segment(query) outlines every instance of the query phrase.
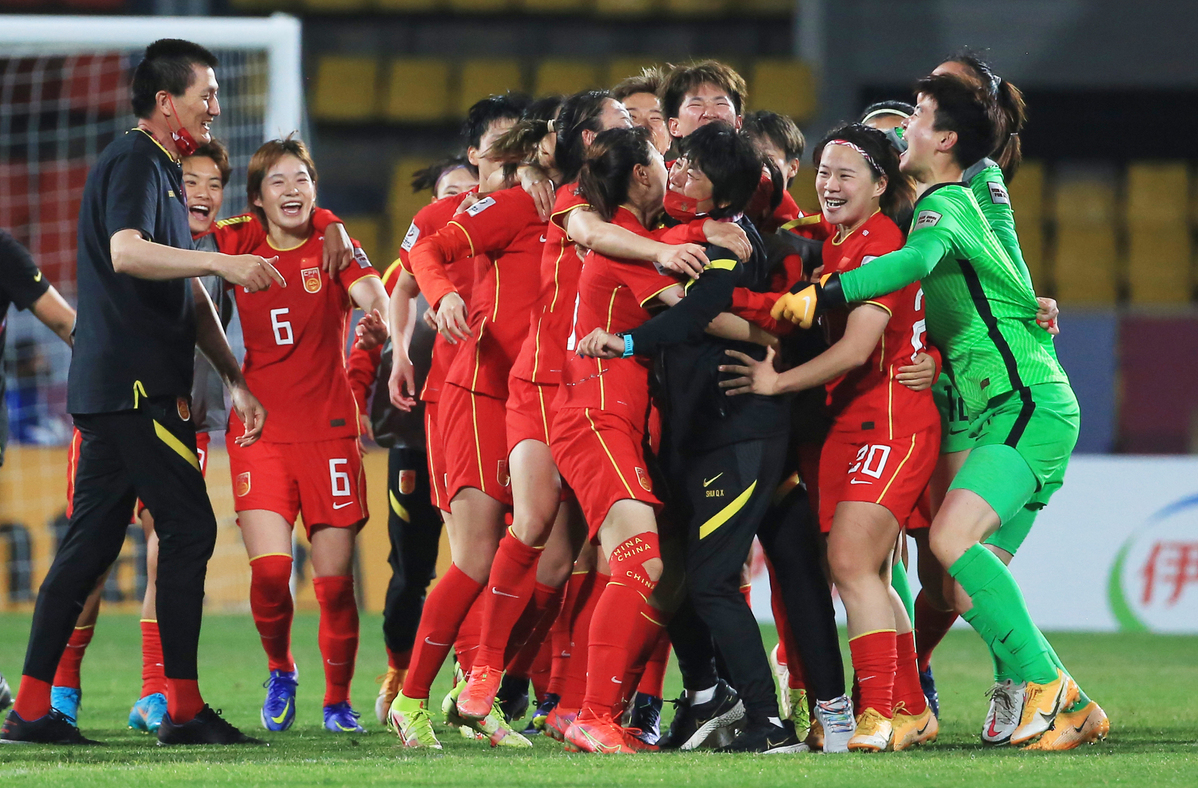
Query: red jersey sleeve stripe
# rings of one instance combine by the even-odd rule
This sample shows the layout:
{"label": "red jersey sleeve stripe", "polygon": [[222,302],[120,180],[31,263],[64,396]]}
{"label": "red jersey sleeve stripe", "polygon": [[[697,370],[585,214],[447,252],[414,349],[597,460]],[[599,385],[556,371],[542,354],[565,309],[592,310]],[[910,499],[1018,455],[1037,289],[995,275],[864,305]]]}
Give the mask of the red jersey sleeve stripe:
{"label": "red jersey sleeve stripe", "polygon": [[470,234],[463,225],[456,221],[449,221],[446,226],[455,226],[462,232],[469,244],[470,248],[469,256],[472,257],[476,256],[475,246]]}
{"label": "red jersey sleeve stripe", "polygon": [[666,285],[657,291],[649,295],[640,302],[640,306],[644,306],[654,299],[656,298],[666,291],[675,286],[678,283],[672,283]]}

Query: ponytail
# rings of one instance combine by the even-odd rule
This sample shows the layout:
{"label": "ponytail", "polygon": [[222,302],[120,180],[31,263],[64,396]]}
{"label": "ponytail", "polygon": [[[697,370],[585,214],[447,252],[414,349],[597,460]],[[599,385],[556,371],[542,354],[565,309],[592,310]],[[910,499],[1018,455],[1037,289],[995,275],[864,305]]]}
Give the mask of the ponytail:
{"label": "ponytail", "polygon": [[594,211],[605,221],[612,221],[620,205],[628,201],[632,174],[636,165],[647,166],[651,161],[652,138],[648,128],[612,128],[599,133],[587,151],[586,159],[579,173],[579,190]]}

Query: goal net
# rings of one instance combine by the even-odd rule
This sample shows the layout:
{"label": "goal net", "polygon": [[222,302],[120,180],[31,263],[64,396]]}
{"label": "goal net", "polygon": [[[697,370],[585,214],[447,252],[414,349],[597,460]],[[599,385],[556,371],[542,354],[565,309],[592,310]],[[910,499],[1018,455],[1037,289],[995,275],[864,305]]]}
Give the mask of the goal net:
{"label": "goal net", "polygon": [[[216,19],[184,17],[91,17],[5,16],[0,28],[0,225],[30,249],[44,275],[73,305],[76,299],[75,258],[78,213],[86,176],[106,145],[136,124],[129,105],[129,79],[146,46],[159,38],[184,38],[204,45],[218,55],[221,113],[213,132],[229,149],[234,172],[225,193],[224,216],[245,211],[245,171],[250,157],[263,141],[302,128],[304,121],[299,21],[280,13],[266,19]],[[31,604],[67,522],[64,515],[70,420],[65,408],[70,349],[28,313],[10,309],[4,361],[11,435],[4,467],[0,469],[0,611]],[[248,598],[248,569],[233,515],[227,456],[216,440],[208,468],[209,488],[220,526],[217,551],[209,567],[208,601],[214,607],[242,606]],[[140,601],[144,547],[139,528],[133,528],[106,590],[107,601]]]}

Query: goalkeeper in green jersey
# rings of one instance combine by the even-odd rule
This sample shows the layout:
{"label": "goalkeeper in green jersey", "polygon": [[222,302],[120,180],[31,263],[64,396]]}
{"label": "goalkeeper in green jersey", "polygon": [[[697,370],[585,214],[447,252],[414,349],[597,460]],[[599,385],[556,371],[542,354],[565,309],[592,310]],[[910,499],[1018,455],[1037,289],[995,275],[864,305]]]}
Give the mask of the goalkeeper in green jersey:
{"label": "goalkeeper in green jersey", "polygon": [[1087,701],[1029,615],[1022,594],[1007,567],[981,543],[1009,526],[1023,528],[1061,484],[1078,432],[1078,405],[1053,349],[1051,338],[1036,322],[1038,306],[1025,266],[1016,263],[990,227],[972,191],[961,182],[964,169],[996,148],[997,109],[985,86],[944,73],[919,81],[917,110],[906,125],[902,171],[917,180],[919,196],[906,246],[857,270],[832,276],[779,300],[774,312],[806,327],[824,310],[891,292],[921,279],[926,302],[928,336],[943,351],[946,367],[971,419],[972,447],[968,458],[953,482],[931,529],[931,549],[968,596],[962,613],[1018,682],[1026,682],[1020,720],[1009,741],[1016,745],[1033,743],[1051,728],[1058,713]]}

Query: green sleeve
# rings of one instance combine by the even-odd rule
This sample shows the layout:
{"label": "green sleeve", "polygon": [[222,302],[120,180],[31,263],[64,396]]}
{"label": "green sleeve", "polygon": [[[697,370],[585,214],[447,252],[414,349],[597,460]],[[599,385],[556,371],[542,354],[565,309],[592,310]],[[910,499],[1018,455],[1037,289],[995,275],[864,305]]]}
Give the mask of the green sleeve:
{"label": "green sleeve", "polygon": [[881,256],[858,268],[840,274],[840,283],[846,302],[858,302],[894,292],[926,276],[945,256],[952,247],[951,237],[946,228],[932,226],[912,232],[903,248]]}
{"label": "green sleeve", "polygon": [[1022,254],[1017,232],[1010,198],[1001,169],[998,165],[987,159],[979,163],[987,165],[968,179],[969,185],[990,228],[1028,285],[1035,289]]}

